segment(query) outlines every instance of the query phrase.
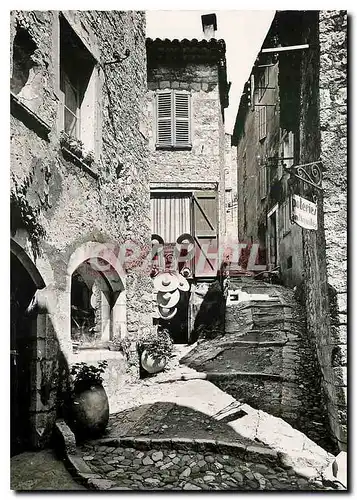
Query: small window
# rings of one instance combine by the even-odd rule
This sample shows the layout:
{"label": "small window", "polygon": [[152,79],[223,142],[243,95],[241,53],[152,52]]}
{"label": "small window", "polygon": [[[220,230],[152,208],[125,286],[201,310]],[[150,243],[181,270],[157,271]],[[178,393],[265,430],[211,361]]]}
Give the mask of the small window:
{"label": "small window", "polygon": [[82,141],[86,150],[94,150],[95,94],[95,60],[83,43],[73,30],[67,21],[61,15],[60,20],[60,98],[61,102],[60,117],[60,128],[70,136]]}
{"label": "small window", "polygon": [[264,140],[262,139],[266,138],[267,132],[267,121],[266,110],[266,106],[260,106],[258,110],[258,114],[259,126],[258,130],[259,132],[259,141]]}
{"label": "small window", "polygon": [[159,148],[186,148],[191,147],[190,105],[190,94],[172,90],[172,91],[157,92],[157,139],[156,146]]}
{"label": "small window", "polygon": [[287,269],[291,269],[292,267],[292,256],[289,256],[287,259]]}

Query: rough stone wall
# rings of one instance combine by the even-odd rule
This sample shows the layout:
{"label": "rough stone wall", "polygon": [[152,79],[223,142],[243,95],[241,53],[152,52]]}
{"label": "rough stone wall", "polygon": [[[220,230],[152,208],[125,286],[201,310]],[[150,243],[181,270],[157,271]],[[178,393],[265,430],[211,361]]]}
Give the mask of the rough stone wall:
{"label": "rough stone wall", "polygon": [[333,402],[329,406],[330,420],[333,432],[342,450],[347,446],[347,414],[346,410],[347,400],[347,13],[343,11],[321,11],[319,19],[320,35],[320,88],[321,157],[324,162],[323,186],[324,190],[324,221],[326,248],[328,282],[330,287],[331,343],[330,360],[333,371],[331,379],[327,381],[328,399]]}
{"label": "rough stone wall", "polygon": [[[110,249],[101,254],[105,260],[116,245],[130,240],[139,245],[143,252],[150,249],[149,175],[147,157],[147,138],[143,135],[141,126],[146,88],[145,16],[143,12],[95,11],[70,11],[65,13],[67,19],[99,63],[94,69],[97,73],[96,91],[97,153],[93,170],[96,175],[65,158],[61,152],[57,122],[58,104],[59,42],[58,11],[12,11],[11,16],[11,48],[18,25],[27,29],[37,48],[33,57],[35,62],[34,81],[37,85],[27,85],[27,94],[18,97],[49,129],[48,139],[41,137],[36,128],[30,129],[27,121],[11,116],[11,191],[15,192],[23,188],[27,202],[36,215],[37,224],[45,231],[45,237],[38,237],[39,250],[37,256],[29,237],[29,226],[14,228],[13,237],[31,258],[48,286],[54,290],[54,304],[50,315],[60,349],[70,363],[87,359],[84,350],[74,355],[70,335],[70,277],[67,272],[71,257],[80,246],[104,243]],[[130,266],[122,278],[126,292],[127,310],[127,335],[135,340],[144,326],[151,327],[151,283],[148,270]],[[107,384],[109,398],[114,397],[124,379],[122,375],[123,357],[117,353],[116,369],[111,370],[112,379]],[[114,51],[123,56],[127,48],[131,55],[122,63],[105,67],[106,77],[101,64],[105,61],[112,60]],[[98,351],[97,361],[103,358],[103,351]],[[84,251],[83,260],[92,256]],[[115,355],[107,351],[112,363]],[[96,356],[91,353],[91,359],[95,362]]]}
{"label": "rough stone wall", "polygon": [[330,426],[340,449],[345,449],[347,444],[347,427],[346,401],[347,389],[346,329],[347,255],[347,197],[346,193],[347,183],[346,138],[347,132],[346,97],[347,75],[346,63],[347,55],[347,18],[344,11],[321,12],[310,13],[306,28],[306,38],[311,43],[320,43],[320,51],[309,51],[302,63],[301,114],[301,162],[317,160],[320,155],[323,162],[323,197],[318,199],[318,231],[303,231],[306,305],[308,328],[316,342],[317,352],[322,374],[322,389],[325,397]]}
{"label": "rough stone wall", "polygon": [[237,151],[236,146],[231,146],[231,134],[225,134],[225,177],[226,199],[226,228],[227,238],[237,241],[238,235],[238,205],[237,196],[238,198],[237,189]]}
{"label": "rough stone wall", "polygon": [[[257,105],[253,109],[250,105],[244,120],[244,129],[238,144],[237,149],[238,187],[239,239],[243,242],[259,242],[259,224],[266,224],[266,212],[269,205],[268,196],[261,200],[259,189],[259,169],[258,156],[264,162],[265,155],[272,156],[276,155],[279,136],[279,100],[278,77],[278,65],[269,68],[269,85],[259,102],[256,92],[254,100]],[[266,119],[267,123],[267,134],[265,139],[259,141],[259,122],[258,113],[261,105],[267,105]],[[267,179],[269,179],[269,171],[267,171]]]}
{"label": "rough stone wall", "polygon": [[[225,212],[224,163],[224,130],[220,103],[218,81],[218,69],[216,65],[202,64],[186,64],[188,65],[173,68],[165,66],[154,68],[148,68],[148,128],[149,144],[150,182],[158,183],[163,182],[191,183],[198,186],[204,182],[218,183],[219,201],[219,233],[223,236],[225,228]],[[191,92],[192,126],[192,149],[188,151],[172,151],[156,150],[155,143],[155,91],[159,89],[171,89],[185,89]]]}

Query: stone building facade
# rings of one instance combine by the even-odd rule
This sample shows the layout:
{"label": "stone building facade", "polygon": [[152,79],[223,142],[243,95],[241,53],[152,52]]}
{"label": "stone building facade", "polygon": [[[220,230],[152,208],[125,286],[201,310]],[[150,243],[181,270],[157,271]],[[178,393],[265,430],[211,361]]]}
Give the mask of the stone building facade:
{"label": "stone building facade", "polygon": [[[233,141],[237,146],[239,218],[238,230],[240,239],[256,238],[267,247],[267,264],[271,267],[279,265],[283,283],[289,286],[302,285],[306,310],[307,326],[320,366],[321,386],[332,433],[340,450],[346,447],[347,368],[346,345],[346,286],[347,176],[346,144],[347,126],[346,107],[347,69],[347,17],[345,11],[282,11],[276,15],[245,89],[238,112]],[[303,229],[291,221],[291,203],[289,199],[293,193],[317,203],[317,230]],[[322,190],[301,181],[284,169],[300,165],[307,171],[313,162],[322,172]],[[300,49],[271,52],[264,50],[269,47],[295,47],[299,45]],[[260,105],[267,106],[261,119]],[[263,186],[264,199],[258,188]]]}
{"label": "stone building facade", "polygon": [[226,76],[225,41],[213,38],[201,40],[147,39],[148,81],[147,108],[150,181],[152,212],[152,231],[155,236],[161,238],[168,252],[175,246],[179,236],[188,235],[187,245],[191,240],[196,256],[184,263],[183,270],[191,285],[191,291],[179,321],[183,330],[176,341],[186,343],[193,328],[196,314],[203,296],[211,282],[216,278],[220,263],[217,249],[226,239],[226,214],[227,210],[225,180],[226,137],[224,131],[224,110],[228,103],[228,88]]}
{"label": "stone building facade", "polygon": [[[323,163],[323,175],[322,179],[323,195],[319,201],[319,226],[316,232],[303,231],[306,309],[308,329],[315,340],[322,374],[321,384],[325,397],[331,429],[341,450],[347,449],[347,13],[343,11],[320,11],[314,15],[308,27],[306,35],[319,42],[320,53],[311,54],[310,58],[306,58],[303,70],[307,76],[302,87],[301,94],[307,104],[304,109],[302,124],[302,154],[307,158],[315,159],[319,153]],[[317,119],[315,113],[316,107],[319,111]]]}
{"label": "stone building facade", "polygon": [[[269,269],[275,269],[278,265],[285,284],[294,286],[302,282],[302,229],[297,225],[291,223],[290,215],[288,180],[289,176],[284,170],[284,165],[288,167],[298,163],[298,122],[291,97],[296,90],[296,84],[292,85],[292,80],[296,77],[293,70],[289,79],[287,73],[295,63],[296,57],[294,53],[279,56],[275,53],[260,52],[243,92],[233,134],[232,144],[237,147],[238,203],[238,240],[245,244],[258,243],[261,250],[261,264],[266,263]],[[282,38],[281,27],[276,17],[261,49],[273,47],[278,37]],[[296,32],[288,29],[289,35],[296,38]],[[284,39],[285,45],[294,45],[293,39],[289,43]]]}
{"label": "stone building facade", "polygon": [[[134,359],[134,369],[130,370],[122,351],[112,350],[120,337],[136,340],[144,328],[152,328],[152,296],[149,270],[143,263],[150,246],[149,175],[146,138],[142,130],[146,81],[145,13],[130,11],[12,11],[11,19],[11,230],[12,436],[14,450],[43,446],[48,442],[59,408],[61,375],[74,363],[84,361],[94,363],[106,358],[108,365],[104,383],[112,406],[126,380],[138,376],[138,362]],[[33,297],[33,316],[26,316],[26,308]],[[135,258],[123,259],[126,248],[135,253]]]}

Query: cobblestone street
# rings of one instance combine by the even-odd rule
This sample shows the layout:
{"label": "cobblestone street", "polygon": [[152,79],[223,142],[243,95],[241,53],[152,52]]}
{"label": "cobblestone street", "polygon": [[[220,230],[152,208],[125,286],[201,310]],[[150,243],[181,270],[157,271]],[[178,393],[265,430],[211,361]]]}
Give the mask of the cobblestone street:
{"label": "cobblestone street", "polygon": [[149,451],[140,451],[133,448],[128,448],[94,445],[88,444],[80,448],[83,458],[89,466],[93,472],[107,478],[108,482],[102,482],[102,487],[109,489],[158,490],[315,490],[326,489],[316,483],[311,483],[306,479],[298,476],[291,470],[286,470],[274,465],[269,466],[261,463],[248,462],[226,454],[214,453],[203,454],[195,452],[153,449]]}

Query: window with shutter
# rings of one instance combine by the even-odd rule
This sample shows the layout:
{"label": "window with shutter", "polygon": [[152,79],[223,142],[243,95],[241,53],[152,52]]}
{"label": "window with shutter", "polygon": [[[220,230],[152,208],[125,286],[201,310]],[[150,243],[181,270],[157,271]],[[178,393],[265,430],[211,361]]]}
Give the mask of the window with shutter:
{"label": "window with shutter", "polygon": [[157,138],[156,147],[163,148],[169,147],[174,148],[186,148],[191,146],[190,113],[190,94],[177,91],[170,91],[157,92]]}
{"label": "window with shutter", "polygon": [[158,93],[157,96],[157,146],[171,146],[173,137],[172,124],[172,97],[171,93]]}
{"label": "window with shutter", "polygon": [[90,151],[95,149],[95,100],[97,73],[95,69],[96,62],[94,58],[74,31],[65,18],[61,14],[60,19],[60,65],[59,70],[60,78],[58,91],[60,103],[59,124],[59,128],[72,137],[82,141],[86,150]]}

